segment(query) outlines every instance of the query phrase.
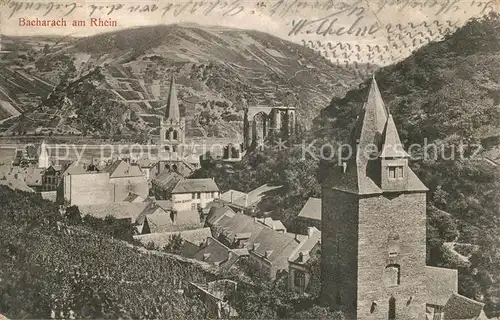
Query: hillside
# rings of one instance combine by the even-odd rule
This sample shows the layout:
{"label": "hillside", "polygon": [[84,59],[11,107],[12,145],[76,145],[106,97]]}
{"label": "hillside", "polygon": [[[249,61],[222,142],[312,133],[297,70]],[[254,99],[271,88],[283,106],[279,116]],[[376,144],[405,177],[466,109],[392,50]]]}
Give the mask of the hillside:
{"label": "hillside", "polygon": [[[34,50],[25,61],[13,56],[11,61],[16,61],[22,70],[29,69],[31,73],[54,84],[67,77],[72,82],[92,71],[97,66],[101,67],[104,79],[98,88],[109,92],[109,99],[117,101],[133,114],[131,121],[151,134],[157,134],[157,115],[161,114],[171,75],[175,75],[182,113],[186,115],[190,136],[236,136],[241,133],[244,106],[273,105],[296,105],[301,122],[309,127],[315,114],[328,103],[332,95],[342,94],[366,75],[362,68],[336,66],[311,49],[281,39],[262,32],[185,24],[134,28],[77,39],[67,39],[62,43]],[[12,128],[7,132],[30,133],[40,126],[50,131],[63,133],[82,131],[82,122],[89,122],[84,118],[79,121],[65,121],[73,112],[58,112],[62,105],[44,105],[43,111],[38,108],[30,109],[27,116],[36,120],[29,125],[25,124],[22,128]],[[116,130],[97,130],[96,134],[114,134]],[[27,54],[22,48],[19,54]]]}
{"label": "hillside", "polygon": [[[499,159],[500,132],[500,18],[496,13],[481,19],[473,20],[442,41],[428,44],[400,63],[380,69],[375,75],[386,106],[393,115],[402,140],[406,148],[413,144],[419,145],[411,150],[416,160],[411,164],[417,174],[431,190],[428,196],[429,204],[450,213],[451,221],[444,225],[439,221],[429,220],[428,245],[439,247],[439,242],[452,241],[468,244],[479,244],[481,249],[471,259],[472,265],[468,267],[460,266],[460,290],[468,296],[484,301],[488,313],[495,316],[500,315],[500,263],[498,227],[500,223],[500,178]],[[317,130],[313,134],[321,139],[346,142],[356,117],[366,98],[369,81],[365,81],[358,89],[349,91],[344,98],[334,98],[328,106],[315,121]],[[442,250],[436,248],[428,259],[428,263],[450,265]],[[457,229],[458,239],[449,238],[448,228]]]}
{"label": "hillside", "polygon": [[0,313],[11,319],[40,318],[70,319],[71,309],[75,318],[97,319],[151,319],[156,318],[171,319],[206,318],[203,305],[193,298],[188,298],[178,291],[190,281],[204,282],[215,277],[195,263],[182,262],[166,254],[155,254],[147,253],[108,236],[90,231],[85,232],[65,227],[66,220],[58,213],[57,206],[36,194],[10,190],[0,185],[0,204],[2,208],[0,215],[0,224],[2,231],[0,238]]}

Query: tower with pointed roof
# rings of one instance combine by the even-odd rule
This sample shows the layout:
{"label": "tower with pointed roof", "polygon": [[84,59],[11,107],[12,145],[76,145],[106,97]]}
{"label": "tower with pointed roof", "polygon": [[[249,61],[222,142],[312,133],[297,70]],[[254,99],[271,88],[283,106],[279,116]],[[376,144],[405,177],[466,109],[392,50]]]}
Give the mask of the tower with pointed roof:
{"label": "tower with pointed roof", "polygon": [[347,319],[425,319],[426,287],[426,188],[408,165],[409,156],[403,148],[393,118],[385,106],[374,77],[369,88],[367,99],[352,131],[350,156],[343,165],[338,168],[323,187],[322,200],[322,238],[321,242],[322,298],[325,304],[343,310]]}
{"label": "tower with pointed roof", "polygon": [[173,75],[172,76],[167,101],[165,108],[165,115],[161,121],[160,136],[160,143],[163,152],[166,152],[176,156],[182,156],[183,152],[183,146],[185,142],[185,118],[181,117],[175,85],[175,79]]}

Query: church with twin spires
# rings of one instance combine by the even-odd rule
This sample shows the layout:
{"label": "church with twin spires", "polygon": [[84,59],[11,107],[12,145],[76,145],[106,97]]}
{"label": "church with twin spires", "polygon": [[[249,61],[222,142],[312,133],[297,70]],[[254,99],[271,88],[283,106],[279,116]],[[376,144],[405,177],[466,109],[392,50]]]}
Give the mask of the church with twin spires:
{"label": "church with twin spires", "polygon": [[321,296],[323,304],[343,311],[346,319],[431,319],[435,320],[464,319],[487,319],[483,311],[483,304],[458,294],[458,270],[426,266],[426,195],[428,190],[408,165],[409,156],[403,148],[393,117],[385,106],[374,77],[366,101],[356,121],[351,138],[351,157],[331,175],[323,187],[322,198],[321,281]]}

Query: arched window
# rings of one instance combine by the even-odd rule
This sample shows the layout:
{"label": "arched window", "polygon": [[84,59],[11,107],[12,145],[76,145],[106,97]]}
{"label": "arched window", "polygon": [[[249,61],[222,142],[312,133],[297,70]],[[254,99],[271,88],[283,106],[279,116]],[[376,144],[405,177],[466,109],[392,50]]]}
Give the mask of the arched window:
{"label": "arched window", "polygon": [[385,268],[384,275],[384,281],[386,286],[396,286],[400,284],[400,265],[396,264],[390,264]]}
{"label": "arched window", "polygon": [[388,319],[391,320],[395,320],[396,318],[396,300],[392,295],[391,298],[389,300],[389,308]]}
{"label": "arched window", "polygon": [[170,151],[170,146],[165,146],[165,151]]}
{"label": "arched window", "polygon": [[173,152],[177,152],[177,146],[173,145],[175,146],[172,146],[172,150]]}
{"label": "arched window", "polygon": [[173,136],[173,140],[177,140],[178,138],[178,133],[175,129],[173,132],[172,138]]}
{"label": "arched window", "polygon": [[164,139],[166,140],[170,140],[170,133],[171,132],[167,131],[166,130]]}

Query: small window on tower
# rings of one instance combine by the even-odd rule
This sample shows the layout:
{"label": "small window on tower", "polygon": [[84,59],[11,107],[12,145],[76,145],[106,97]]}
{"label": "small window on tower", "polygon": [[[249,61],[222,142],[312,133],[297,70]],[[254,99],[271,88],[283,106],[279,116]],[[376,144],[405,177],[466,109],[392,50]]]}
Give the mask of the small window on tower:
{"label": "small window on tower", "polygon": [[392,166],[388,168],[388,175],[389,179],[398,179],[403,178],[403,166]]}

